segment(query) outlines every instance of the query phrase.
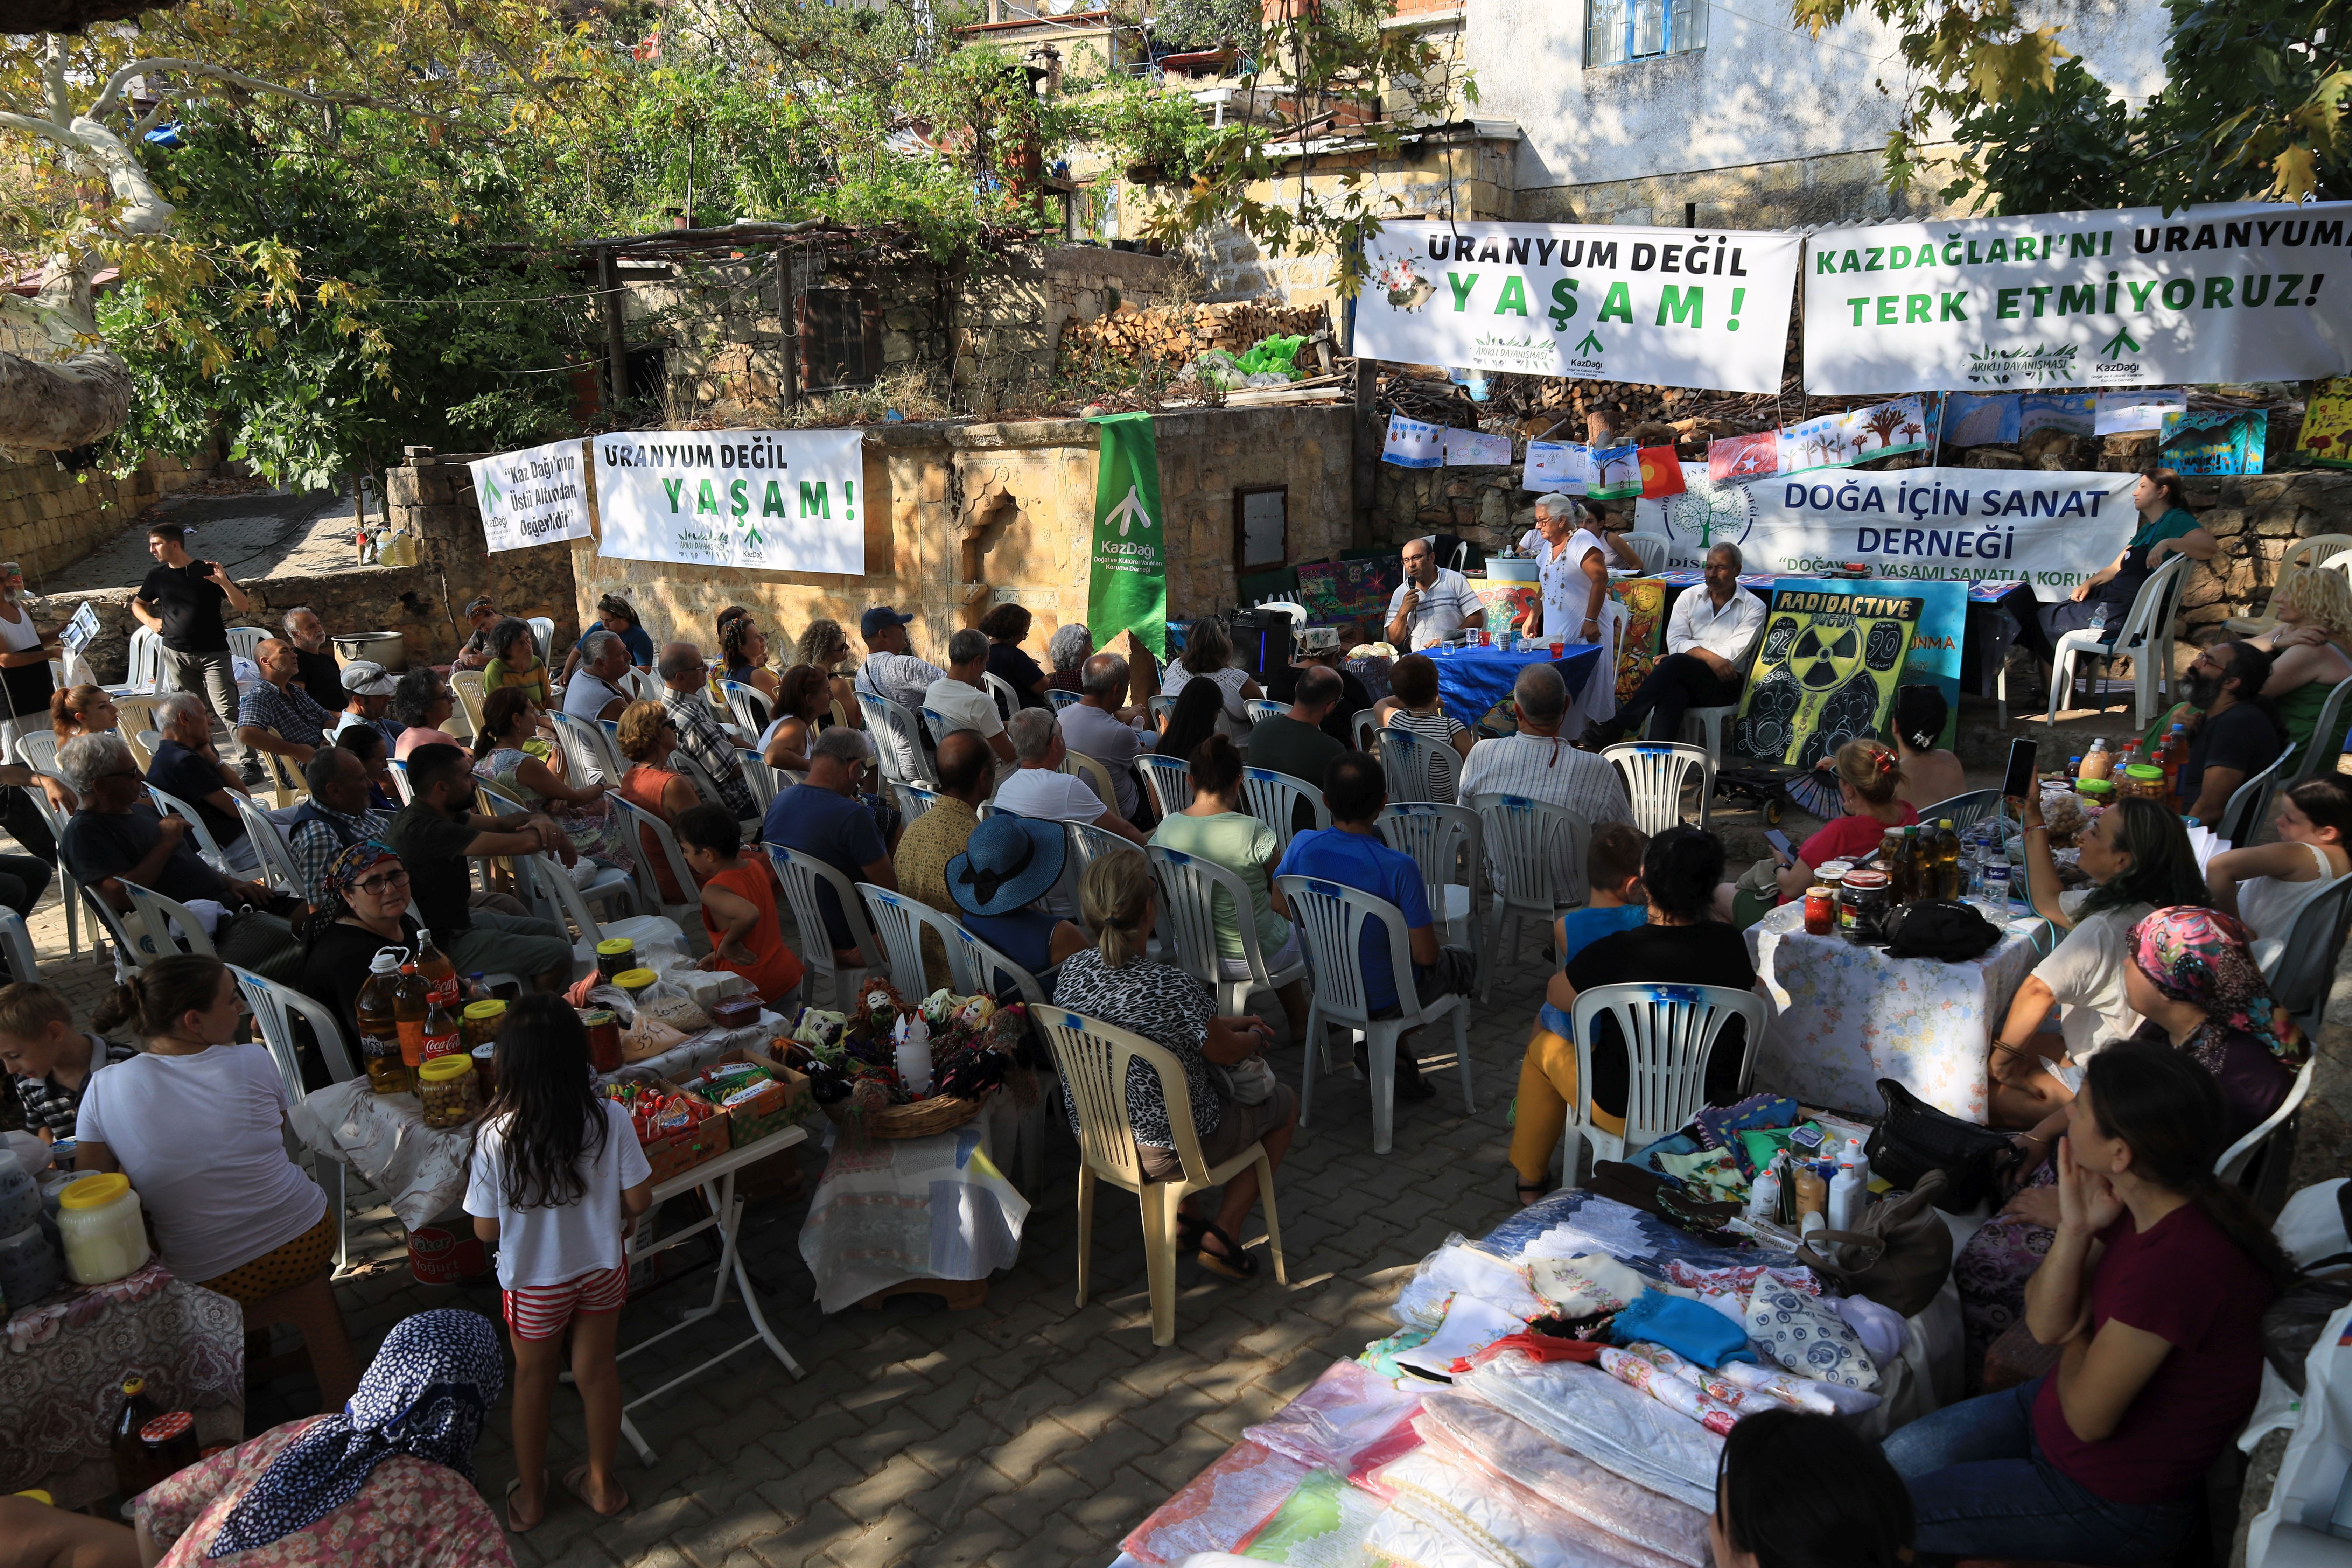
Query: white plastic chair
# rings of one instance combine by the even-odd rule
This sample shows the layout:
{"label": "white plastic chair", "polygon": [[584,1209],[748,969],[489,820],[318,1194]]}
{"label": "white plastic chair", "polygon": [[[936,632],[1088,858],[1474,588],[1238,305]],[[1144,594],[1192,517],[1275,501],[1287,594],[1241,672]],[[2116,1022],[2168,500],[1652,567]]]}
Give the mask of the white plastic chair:
{"label": "white plastic chair", "polygon": [[564,755],[570,778],[577,784],[600,779],[616,785],[628,771],[628,764],[618,753],[616,745],[604,725],[558,711],[549,714]]}
{"label": "white plastic chair", "polygon": [[113,696],[157,694],[163,691],[162,641],[156,632],[142,624],[131,632],[129,641],[126,679],[121,685],[106,685],[101,688]]}
{"label": "white plastic chair", "polygon": [[79,893],[92,921],[93,946],[101,932],[114,946],[115,976],[120,982],[130,971],[145,967],[159,958],[180,951],[174,943],[159,949],[148,932],[144,920],[135,910],[128,912],[116,910],[107,904],[95,889],[78,885],[75,889]]}
{"label": "white plastic chair", "polygon": [[1118,813],[1118,796],[1108,768],[1098,760],[1087,754],[1066,749],[1065,761],[1058,771],[1084,779],[1107,811],[1115,815]]}
{"label": "white plastic chair", "polygon": [[1022,695],[1008,680],[992,671],[983,671],[982,678],[985,688],[998,710],[1000,720],[1007,721],[1023,707]]}
{"label": "white plastic chair", "polygon": [[856,694],[884,779],[892,783],[911,783],[937,792],[940,784],[934,768],[922,745],[914,714],[903,705],[862,689]]}
{"label": "white plastic chair", "polygon": [[[60,856],[56,866],[68,929],[69,956],[79,956],[80,935],[78,910],[81,904],[81,886]],[[18,786],[56,841],[61,842],[68,816],[52,805],[45,793],[37,785]]]}
{"label": "white plastic chair", "polygon": [[1664,568],[1670,542],[1666,537],[1640,532],[1630,532],[1621,536],[1624,542],[1633,550],[1641,563],[1642,574],[1645,575],[1655,574]]}
{"label": "white plastic chair", "polygon": [[[1492,960],[1482,977],[1481,1002],[1490,994],[1493,971],[1516,961],[1521,921],[1531,918],[1546,930],[1559,909],[1582,904],[1585,887],[1584,865],[1591,827],[1587,820],[1554,804],[1497,793],[1480,793],[1469,804],[1481,819],[1494,893],[1490,905],[1488,951]],[[1512,928],[1508,944],[1503,942],[1501,932],[1507,920]]]}
{"label": "white plastic chair", "polygon": [[[2294,579],[2306,570],[2320,569],[2334,557],[2352,548],[2352,535],[2332,533],[2297,541],[2287,549],[2279,563],[2269,602],[2275,605],[2285,593]],[[2275,615],[2258,616],[2234,616],[2224,623],[2233,637],[2243,638],[2263,636],[2280,624]]]}
{"label": "white plastic chair", "polygon": [[1083,700],[1083,692],[1066,690],[1057,688],[1048,688],[1046,695],[1055,713],[1079,704]]}
{"label": "white plastic chair", "polygon": [[952,919],[919,900],[871,883],[858,882],[855,888],[864,902],[873,930],[881,942],[894,984],[902,995],[912,999],[929,995],[933,989],[923,955],[923,936],[927,931],[940,941],[949,983],[962,994],[967,982],[958,966],[962,931]]}
{"label": "white plastic chair", "polygon": [[2311,1022],[2305,1032],[2315,1037],[2317,1017],[2326,1007],[2348,921],[2352,923],[2352,876],[2346,876],[2317,893],[2299,910],[2284,939],[2263,967],[2274,1006],[2299,1019]]}
{"label": "white plastic chair", "polygon": [[[1255,1169],[1276,1282],[1287,1286],[1271,1163],[1262,1142],[1255,1142],[1213,1169],[1205,1163],[1194,1127],[1187,1079],[1175,1054],[1132,1033],[1084,1016],[1048,1007],[1036,1014],[1077,1114],[1081,1159],[1077,1193],[1077,1306],[1084,1307],[1089,1296],[1096,1185],[1099,1181],[1135,1194],[1141,1212],[1154,1345],[1171,1345],[1175,1337],[1177,1215],[1183,1197],[1209,1187],[1221,1186],[1244,1169]],[[1181,1181],[1151,1182],[1143,1175],[1128,1103],[1131,1069],[1137,1064],[1158,1078],[1182,1173]]]}
{"label": "white plastic chair", "polygon": [[388,759],[386,765],[388,774],[393,783],[394,792],[403,805],[413,803],[414,795],[408,778],[405,762],[398,759]]}
{"label": "white plastic chair", "polygon": [[919,784],[893,782],[887,786],[899,806],[905,824],[910,826],[944,797],[939,792]]}
{"label": "white plastic chair", "polygon": [[[1314,1081],[1323,1055],[1326,1029],[1333,1026],[1366,1036],[1373,1116],[1373,1152],[1385,1155],[1392,1146],[1394,1067],[1398,1043],[1404,1034],[1450,1015],[1466,1114],[1475,1113],[1467,1030],[1468,997],[1450,993],[1423,1001],[1419,995],[1405,917],[1394,904],[1331,881],[1293,874],[1276,879],[1316,976],[1305,1039],[1300,1126],[1307,1125]],[[1376,920],[1385,928],[1398,1006],[1394,1016],[1371,1018],[1361,962],[1361,942],[1369,923]]]}
{"label": "white plastic chair", "polygon": [[1163,725],[1172,711],[1175,700],[1173,697],[1162,693],[1154,695],[1148,699],[1147,707],[1151,718]]}
{"label": "white plastic chair", "polygon": [[[698,889],[668,822],[632,802],[615,795],[607,797],[627,815],[637,831],[634,864],[639,895],[645,907],[654,909],[683,926],[690,919],[698,919],[701,903]],[[646,833],[652,834],[657,854],[665,857],[675,884],[684,896],[677,903],[664,901],[661,887],[645,847]]]}
{"label": "white plastic chair", "polygon": [[1483,825],[1475,812],[1459,805],[1428,802],[1392,803],[1381,811],[1375,825],[1388,846],[1410,856],[1420,870],[1433,921],[1449,937],[1458,926],[1484,976],[1486,964],[1481,921],[1476,911],[1475,884],[1484,864]]}
{"label": "white plastic chair", "polygon": [[[2216,1177],[2225,1184],[2241,1185],[2248,1166],[2284,1125],[2296,1115],[2310,1091],[2316,1054],[2305,1059],[2286,1097],[2269,1117],[2228,1148],[2216,1161]],[[2260,1187],[2284,1192],[2285,1182],[2284,1164],[2265,1158]],[[2256,1202],[2266,1214],[2276,1207],[2276,1203],[2257,1196]]]}
{"label": "white plastic chair", "polygon": [[261,642],[269,638],[270,634],[262,628],[242,626],[233,626],[226,628],[226,640],[233,658],[239,658],[257,664],[257,649]]}
{"label": "white plastic chair", "polygon": [[1265,699],[1249,699],[1244,701],[1245,713],[1253,730],[1269,720],[1287,714],[1290,705],[1276,700]]}
{"label": "white plastic chair", "polygon": [[[144,926],[149,939],[148,952],[163,957],[184,952],[216,957],[215,943],[194,911],[183,903],[126,879],[120,881],[133,903],[133,917]],[[178,924],[178,938],[173,935],[173,922]]]}
{"label": "white plastic chair", "polygon": [[151,784],[144,786],[159,814],[177,816],[187,823],[200,858],[225,876],[241,874],[233,870],[227,852],[218,844],[200,816],[190,804]]}
{"label": "white plastic chair", "polygon": [[1241,782],[1243,800],[1249,814],[1266,823],[1276,833],[1278,853],[1287,847],[1295,835],[1296,805],[1303,800],[1309,807],[1315,829],[1328,829],[1333,822],[1320,788],[1301,779],[1268,769],[1244,766]]}
{"label": "white plastic chair", "polygon": [[677,921],[663,915],[632,915],[600,921],[593,913],[589,900],[561,863],[543,851],[515,858],[516,871],[529,877],[534,888],[544,888],[559,911],[580,933],[573,949],[575,980],[595,966],[597,943],[606,940],[625,939],[642,947],[656,942],[674,942],[682,949],[691,946],[685,929]]}
{"label": "white plastic chair", "polygon": [[16,748],[18,761],[33,772],[62,780],[63,776],[57,769],[56,755],[59,742],[52,730],[45,729],[27,731],[17,737]]}
{"label": "white plastic chair", "polygon": [[735,727],[747,737],[756,740],[764,729],[767,721],[760,716],[768,704],[768,698],[755,687],[744,682],[722,679],[718,683]]}
{"label": "white plastic chair", "polygon": [[968,986],[972,993],[994,995],[1009,980],[1033,1009],[1044,1005],[1046,999],[1043,984],[1034,974],[989,943],[961,926],[955,924],[950,951],[955,965],[958,988]]}
{"label": "white plastic chair", "polygon": [[26,921],[12,910],[0,909],[0,953],[5,953],[11,981],[37,984],[40,979],[37,954]]}
{"label": "white plastic chair", "polygon": [[[1738,1092],[1745,1096],[1769,1014],[1763,997],[1726,987],[1638,983],[1599,986],[1579,994],[1571,1014],[1578,1059],[1579,1102],[1570,1108],[1569,1133],[1591,1141],[1597,1159],[1622,1160],[1626,1149],[1638,1150],[1683,1128],[1707,1102],[1704,1088],[1707,1067],[1726,1026],[1735,1017],[1746,1021]],[[1630,1065],[1623,1132],[1615,1135],[1596,1125],[1591,1116],[1592,1043],[1600,1016],[1613,1016]],[[1575,1151],[1563,1142],[1563,1169],[1575,1170]]]}
{"label": "white plastic chair", "polygon": [[[2155,570],[2142,584],[2120,624],[2111,621],[2099,633],[2084,628],[2062,634],[2054,647],[2046,721],[2054,726],[2062,698],[2070,694],[2075,663],[2084,657],[2099,659],[2103,675],[2106,662],[2119,654],[2129,654],[2134,663],[2134,728],[2143,730],[2155,719],[2159,693],[2170,688],[2174,610],[2190,558],[2176,553]],[[2099,711],[2105,712],[2104,686],[2102,682]]]}
{"label": "white plastic chair", "polygon": [[1382,765],[1389,800],[1397,803],[1436,803],[1441,799],[1434,781],[1435,764],[1434,744],[1427,737],[1390,726],[1378,731],[1378,755]]}
{"label": "white plastic chair", "polygon": [[757,751],[739,749],[737,754],[739,764],[758,807],[763,813],[782,788],[788,787],[782,783],[779,771],[767,764]]}
{"label": "white plastic chair", "polygon": [[[292,1023],[298,1017],[307,1023],[331,1081],[340,1084],[359,1076],[362,1069],[341,1033],[341,1022],[331,1011],[308,995],[247,969],[229,966],[252,1013],[256,1030],[278,1071],[290,1100],[299,1101],[308,1097],[301,1069],[299,1044]],[[349,1269],[349,1234],[352,1219],[350,1203],[350,1167],[341,1161],[315,1152],[311,1156],[313,1179],[320,1178],[327,1167],[332,1169],[338,1235],[335,1274],[340,1276]]]}
{"label": "white plastic chair", "polygon": [[[1220,1016],[1239,1015],[1248,996],[1257,989],[1275,990],[1308,976],[1304,958],[1278,973],[1272,971],[1257,931],[1253,897],[1238,875],[1217,863],[1160,846],[1150,846],[1147,852],[1160,885],[1162,928],[1173,940],[1179,966],[1212,985],[1216,994]],[[1249,976],[1239,980],[1223,978],[1221,968],[1216,895],[1222,891],[1229,901],[1230,917],[1240,937]]]}
{"label": "white plastic chair", "polygon": [[1672,742],[1628,742],[1604,747],[1601,755],[1614,766],[1624,783],[1636,826],[1646,835],[1656,835],[1682,823],[1682,790],[1695,773],[1698,778],[1699,826],[1706,827],[1717,764],[1703,747]]}
{"label": "white plastic chair", "polygon": [[453,670],[448,679],[454,700],[471,733],[478,733],[483,721],[483,709],[487,695],[484,675],[480,669]]}
{"label": "white plastic chair", "polygon": [[2003,812],[2002,797],[1997,787],[1967,792],[1919,809],[1918,819],[1923,826],[1947,818],[1951,820],[1956,833],[1965,836],[1969,830],[1989,818]]}
{"label": "white plastic chair", "polygon": [[1163,819],[1180,813],[1191,805],[1194,797],[1189,763],[1181,759],[1163,756],[1149,752],[1139,753],[1135,761],[1139,774],[1151,793],[1158,816]]}
{"label": "white plastic chair", "polygon": [[1377,750],[1377,739],[1381,731],[1375,709],[1358,710],[1349,719],[1349,727],[1355,749],[1372,755]]}
{"label": "white plastic chair", "polygon": [[[633,873],[615,866],[600,864],[584,888],[566,874],[565,879],[591,906],[618,900],[633,914],[637,905],[637,883]],[[541,809],[517,794],[478,775],[473,781],[486,806],[504,807],[517,813],[534,812]],[[561,910],[548,907],[547,900],[534,900],[546,916],[556,917]],[[513,866],[512,858],[501,858],[501,862]]]}
{"label": "white plastic chair", "polygon": [[[1656,738],[1700,746],[1717,767],[1722,764],[1724,728],[1738,716],[1738,701],[1726,705],[1686,708],[1678,735]],[[1750,670],[1754,657],[1769,619],[1768,613],[1738,658],[1732,661],[1734,669],[1745,677]],[[1644,731],[1653,721],[1645,718]],[[1746,592],[1746,588],[1735,587],[1734,592]],[[1704,592],[1704,587],[1687,591]]]}
{"label": "white plastic chair", "polygon": [[2288,755],[2284,751],[2269,766],[2244,781],[2231,794],[2213,829],[2217,835],[2235,847],[2249,846],[2264,821],[2270,799]]}
{"label": "white plastic chair", "polygon": [[2323,763],[2327,771],[2334,772],[2342,752],[2344,705],[2352,694],[2352,677],[2332,688],[2294,770],[2281,781],[2286,785],[2295,784],[2321,771]]}
{"label": "white plastic chair", "polygon": [[1118,850],[1132,850],[1137,847],[1132,842],[1111,831],[1088,823],[1065,823],[1068,843],[1068,879],[1075,885],[1095,860]]}
{"label": "white plastic chair", "polygon": [[[809,971],[824,975],[832,983],[835,1009],[847,1011],[858,983],[874,971],[889,972],[884,947],[866,916],[864,905],[851,881],[835,868],[801,851],[772,845],[767,847],[801,935],[803,961]],[[820,884],[833,889],[864,963],[857,965],[837,965],[817,892]]]}
{"label": "white plastic chair", "polygon": [[540,661],[546,666],[551,656],[551,642],[556,626],[551,617],[534,616],[528,619]]}
{"label": "white plastic chair", "polygon": [[1308,612],[1299,602],[1270,598],[1261,601],[1254,607],[1260,610],[1286,613],[1291,619],[1290,629],[1294,635],[1307,625],[1309,618]]}
{"label": "white plastic chair", "polygon": [[255,801],[235,790],[229,792],[233,805],[256,853],[256,866],[263,880],[299,898],[303,893],[299,872],[293,859],[286,832]]}

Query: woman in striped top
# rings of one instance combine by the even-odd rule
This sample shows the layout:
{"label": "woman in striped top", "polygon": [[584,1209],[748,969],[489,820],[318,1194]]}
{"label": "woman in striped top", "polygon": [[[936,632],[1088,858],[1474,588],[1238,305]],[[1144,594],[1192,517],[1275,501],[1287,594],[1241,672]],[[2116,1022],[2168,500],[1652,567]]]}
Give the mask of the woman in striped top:
{"label": "woman in striped top", "polygon": [[1396,660],[1390,673],[1391,694],[1375,706],[1381,727],[1405,731],[1431,742],[1430,784],[1432,799],[1441,803],[1455,802],[1459,759],[1465,759],[1477,737],[1444,710],[1441,705],[1436,665],[1427,655],[1411,654]]}

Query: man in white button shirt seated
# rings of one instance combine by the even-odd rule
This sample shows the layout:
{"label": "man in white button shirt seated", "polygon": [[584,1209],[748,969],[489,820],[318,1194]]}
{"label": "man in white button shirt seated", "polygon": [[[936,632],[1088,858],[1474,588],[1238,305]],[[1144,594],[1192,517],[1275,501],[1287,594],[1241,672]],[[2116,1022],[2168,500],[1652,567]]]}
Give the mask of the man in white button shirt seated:
{"label": "man in white button shirt seated", "polygon": [[983,737],[1001,765],[1013,763],[1014,752],[994,700],[984,681],[991,647],[986,637],[975,628],[963,628],[951,635],[948,646],[949,669],[929,684],[922,694],[922,708],[940,714],[947,721],[941,733],[971,729]]}
{"label": "man in white button shirt seated", "polygon": [[1727,706],[1738,701],[1748,659],[1767,613],[1763,602],[1739,586],[1742,556],[1736,545],[1722,542],[1710,548],[1704,565],[1704,590],[1684,592],[1674,605],[1665,637],[1666,654],[1612,720],[1590,726],[1580,743],[1593,750],[1630,734],[1641,735],[1643,721],[1655,714],[1648,733],[1655,740],[1676,741],[1687,708]]}
{"label": "man in white button shirt seated", "polygon": [[1085,778],[1056,771],[1068,753],[1053,713],[1047,710],[1025,709],[1014,715],[1008,729],[1019,766],[1000,784],[993,803],[996,808],[1033,818],[1089,824],[1118,834],[1141,847],[1147,841],[1142,834],[1098,797]]}
{"label": "man in white button shirt seated", "polygon": [[1423,538],[1408,542],[1401,550],[1404,581],[1392,594],[1384,631],[1388,641],[1407,651],[1427,647],[1462,628],[1483,629],[1486,624],[1484,605],[1461,573],[1437,565],[1432,539]]}

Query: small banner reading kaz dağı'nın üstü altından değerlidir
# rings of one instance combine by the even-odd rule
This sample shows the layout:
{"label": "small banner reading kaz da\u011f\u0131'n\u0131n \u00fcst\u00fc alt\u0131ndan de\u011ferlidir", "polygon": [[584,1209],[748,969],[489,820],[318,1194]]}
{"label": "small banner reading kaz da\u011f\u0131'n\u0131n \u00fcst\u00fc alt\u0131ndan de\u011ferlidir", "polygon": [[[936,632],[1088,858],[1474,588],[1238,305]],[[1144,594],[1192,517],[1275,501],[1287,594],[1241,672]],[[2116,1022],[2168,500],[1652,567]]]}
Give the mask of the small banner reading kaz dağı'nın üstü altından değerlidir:
{"label": "small banner reading kaz da\u011f\u0131'n\u0131n \u00fcst\u00fc alt\u0131ndan de\u011ferlidir", "polygon": [[1364,357],[1408,363],[1746,392],[1776,392],[1780,384],[1801,239],[1796,235],[1583,225],[1534,225],[1412,219],[1389,222],[1370,247],[1370,279],[1356,303],[1355,347]]}
{"label": "small banner reading kaz da\u011f\u0131'n\u0131n \u00fcst\u00fc alt\u0131ndan de\u011ferlidir", "polygon": [[862,464],[862,434],[856,430],[643,432],[598,437],[594,441],[604,557],[856,575],[865,574],[865,518],[867,502]]}
{"label": "small banner reading kaz da\u011f\u0131'n\u0131n \u00fcst\u00fc alt\u0131ndan de\u011ferlidir", "polygon": [[468,464],[484,528],[486,549],[491,552],[590,536],[590,510],[585,480],[584,443],[575,438],[478,459]]}

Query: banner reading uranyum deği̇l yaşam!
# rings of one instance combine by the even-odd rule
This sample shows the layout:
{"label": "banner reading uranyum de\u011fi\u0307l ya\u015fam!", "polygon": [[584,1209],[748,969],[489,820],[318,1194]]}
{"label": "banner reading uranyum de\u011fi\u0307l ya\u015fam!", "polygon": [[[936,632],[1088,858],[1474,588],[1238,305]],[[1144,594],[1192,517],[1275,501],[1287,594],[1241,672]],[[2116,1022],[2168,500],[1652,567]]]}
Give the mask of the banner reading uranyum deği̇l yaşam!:
{"label": "banner reading uranyum de\u011fi\u0307l ya\u015fam!", "polygon": [[860,431],[630,431],[594,439],[604,557],[855,575],[865,574],[865,492]]}
{"label": "banner reading uranyum de\u011fi\u0307l ya\u015fam!", "polygon": [[1120,632],[1130,631],[1157,657],[1166,647],[1166,545],[1153,414],[1140,412],[1094,418],[1100,433],[1087,624],[1097,647],[1108,647]]}

